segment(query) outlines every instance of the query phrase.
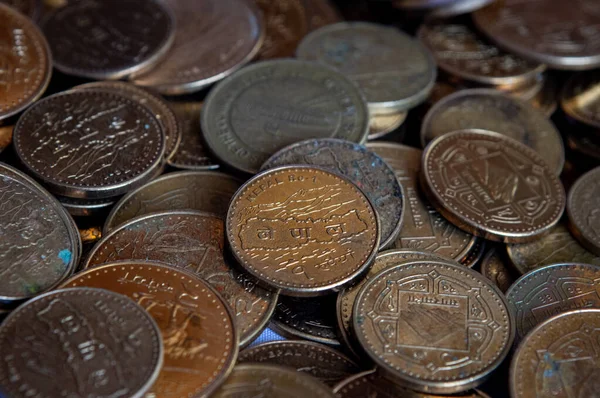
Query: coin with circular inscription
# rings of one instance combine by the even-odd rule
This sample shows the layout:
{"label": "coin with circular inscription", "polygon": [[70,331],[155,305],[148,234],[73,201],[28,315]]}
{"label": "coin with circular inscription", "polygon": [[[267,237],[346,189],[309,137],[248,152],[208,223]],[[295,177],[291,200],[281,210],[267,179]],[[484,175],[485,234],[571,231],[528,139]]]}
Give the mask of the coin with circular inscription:
{"label": "coin with circular inscription", "polygon": [[387,247],[397,238],[401,228],[405,205],[404,194],[402,188],[392,168],[379,156],[361,145],[344,140],[332,139],[315,139],[300,142],[286,147],[275,153],[262,165],[261,170],[267,170],[279,166],[304,164],[321,167],[332,172],[344,176],[356,184],[369,199],[373,205],[379,217],[381,233],[380,244],[380,249]]}
{"label": "coin with circular inscription", "polygon": [[395,131],[402,126],[406,119],[408,114],[409,113],[405,111],[389,114],[375,114],[370,116],[369,127],[368,140],[375,140]]}
{"label": "coin with circular inscription", "polygon": [[531,241],[548,232],[560,219],[564,210],[566,199],[561,182],[538,153],[517,141],[500,134],[478,130],[463,130],[446,134],[431,142],[424,151],[422,162],[422,184],[433,204],[446,218],[470,233],[492,240],[514,243]]}
{"label": "coin with circular inscription", "polygon": [[597,71],[589,71],[575,74],[568,79],[561,93],[561,107],[568,116],[595,129],[600,128],[600,94],[598,93],[600,86],[600,73]]}
{"label": "coin with circular inscription", "polygon": [[46,89],[52,73],[52,61],[48,43],[35,24],[25,16],[4,4],[0,4],[0,19],[3,23],[0,27],[0,71],[2,71],[0,78],[0,121],[24,110],[40,97]]}
{"label": "coin with circular inscription", "polygon": [[79,217],[85,217],[105,213],[116,203],[117,198],[95,199],[76,199],[63,196],[55,195],[61,204],[72,216]]}
{"label": "coin with circular inscription", "polygon": [[463,266],[442,262],[420,260],[396,266],[380,273],[365,284],[356,299],[353,312],[353,326],[356,336],[368,355],[380,368],[383,372],[401,380],[404,385],[413,389],[433,393],[455,393],[477,386],[503,361],[511,348],[515,332],[514,318],[501,292],[479,273]]}
{"label": "coin with circular inscription", "polygon": [[0,390],[3,396],[16,398],[35,397],[120,397],[142,398],[156,380],[163,363],[163,347],[159,328],[150,315],[141,307],[127,297],[103,289],[75,288],[56,290],[33,298],[10,314],[0,325],[0,353],[4,365],[0,367]]}
{"label": "coin with circular inscription", "polygon": [[531,331],[519,346],[511,362],[510,375],[511,398],[576,397],[596,397],[600,395],[600,358],[598,354],[600,337],[600,309],[581,309],[563,313],[547,320]]}
{"label": "coin with circular inscription", "polygon": [[504,293],[505,293],[514,281],[512,274],[506,263],[505,254],[501,253],[499,249],[495,248],[491,248],[486,254],[481,263],[481,273],[490,280]]}
{"label": "coin with circular inscription", "polygon": [[128,297],[135,301],[153,317],[161,331],[164,349],[164,365],[150,392],[153,396],[171,398],[198,396],[207,396],[225,380],[234,365],[238,351],[238,336],[231,311],[221,297],[206,281],[186,272],[158,263],[139,261],[124,261],[105,264],[80,272],[64,283],[62,287],[90,287],[110,290]]}
{"label": "coin with circular inscription", "polygon": [[298,44],[308,31],[308,22],[305,8],[302,0],[254,0],[262,12],[265,29],[265,37],[258,54],[258,58],[263,60],[277,58],[292,57]]}
{"label": "coin with circular inscription", "polygon": [[575,237],[578,239],[583,246],[593,253],[600,256],[600,167],[597,167],[580,177],[571,188],[568,198],[567,209],[571,228]]}

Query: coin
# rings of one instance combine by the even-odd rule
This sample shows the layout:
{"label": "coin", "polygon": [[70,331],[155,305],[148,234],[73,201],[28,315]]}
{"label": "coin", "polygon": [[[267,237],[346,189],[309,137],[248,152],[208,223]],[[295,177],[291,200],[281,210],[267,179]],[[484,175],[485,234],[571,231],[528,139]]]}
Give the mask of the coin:
{"label": "coin", "polygon": [[481,263],[481,273],[490,280],[504,293],[505,293],[514,281],[511,273],[507,266],[503,254],[497,249],[492,247],[486,254]]}
{"label": "coin", "polygon": [[209,93],[201,117],[202,127],[208,147],[221,161],[236,169],[253,174],[276,151],[288,145],[310,138],[339,138],[358,143],[364,142],[367,137],[369,120],[367,107],[362,94],[354,84],[341,74],[327,67],[315,63],[293,60],[271,60],[248,66],[221,83]]}
{"label": "coin", "polygon": [[514,319],[501,292],[479,273],[459,265],[432,261],[416,261],[391,268],[370,279],[362,288],[355,302],[353,317],[353,325],[356,336],[369,356],[384,372],[400,380],[410,388],[431,393],[451,393],[464,391],[481,383],[503,360],[509,352],[515,333]]}
{"label": "coin", "polygon": [[163,349],[160,332],[155,322],[141,307],[122,295],[99,289],[78,288],[52,291],[34,298],[11,313],[0,325],[0,354],[3,359],[4,366],[0,367],[0,388],[4,396],[16,397],[93,397],[143,397],[157,377],[163,362]]}
{"label": "coin", "polygon": [[583,246],[593,253],[600,256],[600,167],[597,167],[580,177],[570,190],[568,198],[567,209],[571,228],[575,236]]}
{"label": "coin", "polygon": [[560,133],[548,119],[531,105],[525,102],[517,100],[495,90],[479,89],[470,89],[460,91],[445,97],[434,105],[428,112],[423,122],[421,130],[421,143],[424,147],[432,140],[449,132],[465,129],[480,129],[492,131],[505,135],[527,145],[544,156],[547,164],[559,175],[564,165],[564,149]]}
{"label": "coin", "polygon": [[233,197],[227,216],[226,233],[232,252],[243,268],[268,285],[281,290],[283,294],[298,296],[314,296],[338,289],[366,271],[375,257],[379,244],[379,222],[375,210],[361,190],[346,178],[318,168],[303,166],[283,166],[259,174],[244,184]]}
{"label": "coin", "polygon": [[40,9],[40,0],[0,0],[0,3],[3,3],[9,6],[32,19],[35,20],[39,13]]}
{"label": "coin", "polygon": [[100,199],[77,199],[56,195],[56,197],[64,208],[73,216],[80,217],[91,216],[107,211],[116,203],[116,199],[112,198]]}
{"label": "coin", "polygon": [[50,80],[52,72],[52,63],[50,51],[45,38],[33,22],[23,15],[4,4],[0,4],[0,19],[2,23],[0,30],[0,46],[2,53],[0,60],[0,69],[2,73],[0,80],[0,121],[19,113],[28,107],[43,94]]}
{"label": "coin", "polygon": [[515,243],[531,241],[547,232],[558,223],[564,210],[566,199],[562,184],[540,155],[523,144],[500,134],[475,130],[463,130],[443,135],[427,146],[422,159],[422,180],[430,194],[433,205],[447,218],[463,229],[487,239]]}
{"label": "coin", "polygon": [[596,71],[588,71],[575,74],[567,80],[561,95],[561,107],[568,116],[576,120],[596,129],[600,127],[600,96],[597,91],[600,84],[600,74]]}
{"label": "coin", "polygon": [[572,2],[557,2],[553,0],[522,1],[518,0],[502,0],[475,12],[473,18],[478,28],[501,46],[516,54],[548,65],[553,68],[570,70],[591,69],[600,66],[600,35],[597,31],[597,25],[600,21],[600,8],[595,0],[576,0]]}
{"label": "coin", "polygon": [[342,22],[321,28],[307,35],[298,46],[295,56],[304,60],[318,62],[335,68],[354,81],[364,93],[371,113],[394,113],[412,108],[424,101],[430,93],[436,78],[436,70],[435,63],[430,53],[417,41],[395,28],[364,22]]}
{"label": "coin", "polygon": [[148,71],[134,76],[134,84],[151,87],[163,94],[176,95],[198,91],[226,77],[255,57],[262,43],[264,36],[264,29],[260,15],[260,11],[253,2],[240,0],[207,0],[203,1],[187,0],[166,0],[166,4],[174,12],[177,23],[174,42],[164,58]]}
{"label": "coin", "polygon": [[124,295],[135,301],[153,317],[161,331],[164,349],[164,365],[157,380],[150,393],[158,397],[178,397],[207,396],[225,380],[233,367],[238,351],[238,337],[230,309],[212,287],[203,280],[185,272],[165,265],[140,261],[125,261],[106,264],[80,272],[64,283],[63,287],[92,287],[110,290]]}
{"label": "coin", "polygon": [[475,243],[471,251],[466,254],[467,255],[458,261],[467,267],[472,268],[481,260],[486,250],[486,240],[481,238],[476,238]]}
{"label": "coin", "polygon": [[266,363],[290,367],[301,373],[307,373],[328,385],[333,386],[351,375],[360,371],[358,365],[337,350],[309,341],[298,340],[296,341],[274,341],[257,345],[246,349],[239,354],[238,363],[250,362],[257,363]]}
{"label": "coin", "polygon": [[600,395],[600,384],[597,375],[600,368],[600,358],[597,353],[597,343],[600,339],[600,309],[586,309],[570,311],[556,316],[537,326],[526,338],[517,350],[511,363],[510,378],[511,397],[518,398],[547,397],[551,396],[560,397],[592,397]]}
{"label": "coin", "polygon": [[262,12],[265,29],[265,37],[258,54],[259,59],[266,59],[292,57],[300,40],[304,37],[308,31],[308,23],[305,9],[301,0],[254,0]]}
{"label": "coin", "polygon": [[135,218],[113,230],[94,246],[82,266],[87,268],[107,262],[130,259],[156,261],[189,271],[211,284],[223,297],[233,310],[240,339],[240,344],[245,345],[252,341],[266,326],[276,305],[277,293],[266,290],[257,285],[257,281],[251,276],[237,271],[226,262],[223,256],[224,246],[224,227],[222,219],[212,214],[188,210],[179,210],[153,213]]}
{"label": "coin", "polygon": [[402,188],[392,168],[385,163],[381,157],[361,145],[338,139],[315,139],[300,142],[286,147],[274,154],[262,165],[261,170],[266,170],[280,166],[305,164],[319,167],[344,176],[356,184],[369,199],[378,214],[381,230],[380,249],[390,245],[397,237],[402,226],[405,203]]}
{"label": "coin", "polygon": [[369,127],[368,140],[374,140],[382,137],[396,130],[405,122],[408,112],[404,111],[391,114],[378,114],[370,116]]}
{"label": "coin", "polygon": [[75,198],[104,198],[116,196],[144,183],[153,177],[153,173],[161,167],[165,149],[164,135],[153,114],[143,106],[121,95],[89,89],[56,94],[37,102],[21,116],[15,127],[13,140],[16,152],[25,167],[54,193]]}

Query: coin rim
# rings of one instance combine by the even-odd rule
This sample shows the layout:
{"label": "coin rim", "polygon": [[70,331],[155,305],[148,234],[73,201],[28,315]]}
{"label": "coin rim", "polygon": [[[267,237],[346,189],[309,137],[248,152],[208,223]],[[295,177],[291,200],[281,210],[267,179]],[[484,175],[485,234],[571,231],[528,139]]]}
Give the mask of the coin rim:
{"label": "coin rim", "polygon": [[[378,139],[388,135],[402,127],[406,121],[408,115],[408,111],[402,111],[397,113],[383,114],[371,114],[369,120],[369,130],[367,138],[367,142],[371,142]],[[372,123],[376,118],[381,117],[389,117],[394,116],[399,119],[393,124],[384,129],[377,130],[376,132],[372,132]]]}
{"label": "coin rim", "polygon": [[598,178],[600,183],[600,166],[597,166],[579,177],[576,182],[572,185],[567,198],[567,212],[569,223],[568,222],[569,229],[574,237],[577,239],[582,246],[596,256],[600,256],[600,247],[598,243],[594,243],[594,239],[589,237],[586,228],[581,228],[580,219],[582,215],[575,212],[576,204],[575,204],[577,192],[579,189],[591,179],[594,181]]}

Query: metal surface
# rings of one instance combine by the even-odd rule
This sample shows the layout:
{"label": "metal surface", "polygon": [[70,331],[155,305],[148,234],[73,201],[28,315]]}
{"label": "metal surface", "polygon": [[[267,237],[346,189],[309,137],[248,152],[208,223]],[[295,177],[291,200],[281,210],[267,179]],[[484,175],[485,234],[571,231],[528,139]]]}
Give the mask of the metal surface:
{"label": "metal surface", "polygon": [[480,265],[482,274],[491,281],[504,293],[505,293],[514,281],[514,279],[505,261],[506,254],[495,248],[492,248],[487,252]]}
{"label": "metal surface", "polygon": [[571,229],[574,235],[580,242],[583,246],[593,253],[600,256],[600,167],[597,167],[580,177],[571,188],[568,197],[567,208]]}
{"label": "metal surface", "polygon": [[408,112],[404,111],[391,114],[380,114],[370,115],[369,127],[368,140],[373,140],[384,137],[386,135],[396,130],[402,126],[408,116]]}

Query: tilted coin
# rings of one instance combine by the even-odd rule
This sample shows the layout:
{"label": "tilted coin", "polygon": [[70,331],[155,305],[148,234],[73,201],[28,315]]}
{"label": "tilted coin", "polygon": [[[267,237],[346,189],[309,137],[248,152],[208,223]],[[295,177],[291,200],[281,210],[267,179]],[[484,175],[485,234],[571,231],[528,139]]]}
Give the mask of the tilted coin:
{"label": "tilted coin", "polygon": [[505,135],[527,145],[543,156],[546,162],[558,176],[564,166],[564,148],[560,134],[553,124],[540,112],[530,104],[513,98],[496,90],[480,89],[470,89],[460,91],[447,96],[435,104],[428,112],[423,122],[421,130],[421,143],[424,147],[432,140],[449,132],[466,129],[480,129],[492,131]]}
{"label": "tilted coin", "polygon": [[398,129],[406,120],[408,113],[409,112],[403,111],[390,114],[376,114],[370,116],[369,127],[368,140],[374,140],[382,137]]}
{"label": "tilted coin", "polygon": [[324,26],[342,21],[343,19],[338,10],[334,6],[330,0],[303,0],[304,5],[306,12],[309,30],[312,31]]}
{"label": "tilted coin", "polygon": [[91,216],[108,211],[116,202],[117,198],[95,199],[77,199],[56,195],[55,196],[61,204],[72,216],[79,217]]}
{"label": "tilted coin", "polygon": [[226,233],[232,252],[243,268],[268,285],[281,290],[283,294],[298,296],[316,296],[342,287],[367,270],[376,255],[380,240],[379,223],[375,209],[361,190],[346,178],[318,168],[305,166],[283,166],[259,174],[244,184],[233,197],[227,216]]}
{"label": "tilted coin", "polygon": [[514,319],[501,292],[479,273],[459,265],[432,261],[416,261],[394,267],[382,272],[367,282],[360,291],[354,306],[353,325],[356,336],[366,352],[384,372],[398,379],[411,388],[432,393],[452,393],[464,391],[481,383],[503,360],[509,352],[515,333]]}
{"label": "tilted coin", "polygon": [[265,37],[258,54],[258,58],[263,60],[277,58],[292,57],[300,40],[305,36],[308,31],[308,22],[305,8],[302,0],[254,0],[262,12],[263,16],[263,22],[265,26]]}
{"label": "tilted coin", "polygon": [[251,60],[257,53],[263,40],[264,32],[259,10],[252,1],[236,0],[165,0],[166,5],[174,12],[177,23],[174,42],[164,58],[149,70],[134,76],[134,84],[151,87],[163,94],[176,95],[198,91],[227,76]]}
{"label": "tilted coin", "polygon": [[261,62],[245,68],[222,82],[209,93],[201,116],[202,128],[206,142],[211,152],[223,162],[236,169],[249,173],[255,173],[269,156],[285,146],[310,138],[338,138],[360,143],[367,139],[369,119],[368,110],[362,94],[354,84],[341,74],[323,65],[295,60],[273,60]]}
{"label": "tilted coin", "polygon": [[343,22],[321,28],[311,33],[304,38],[298,47],[296,55],[300,59],[318,62],[333,67],[354,81],[364,93],[371,113],[394,113],[412,108],[424,101],[433,87],[436,76],[435,63],[430,53],[419,43],[396,28],[364,22]]}
{"label": "tilted coin", "polygon": [[560,181],[538,153],[517,141],[500,134],[475,130],[462,130],[443,135],[427,146],[422,159],[422,181],[435,207],[455,224],[475,235],[494,240],[515,243],[531,241],[546,233],[559,221],[564,209],[566,200],[564,190]]}
{"label": "tilted coin", "polygon": [[148,313],[127,297],[101,289],[78,288],[56,290],[36,297],[12,312],[0,325],[0,355],[4,361],[0,371],[0,391],[6,397],[123,397],[142,398],[156,380],[163,363],[163,346],[159,329]]}
{"label": "tilted coin", "polygon": [[497,248],[491,248],[486,254],[481,263],[481,273],[490,280],[504,293],[505,293],[514,281],[514,279],[505,261],[505,256]]}
{"label": "tilted coin", "polygon": [[588,71],[575,74],[567,80],[561,94],[561,107],[568,116],[576,120],[596,129],[600,128],[600,94],[598,93],[600,85],[600,74],[596,71]]}
{"label": "tilted coin", "polygon": [[216,389],[228,375],[234,364],[238,351],[238,337],[230,309],[213,288],[203,280],[185,272],[165,265],[140,261],[125,261],[106,264],[80,272],[64,283],[62,287],[90,287],[110,290],[128,297],[135,301],[153,317],[161,331],[164,349],[164,365],[150,392],[155,397],[175,398],[197,396],[206,396]]}
{"label": "tilted coin", "polygon": [[583,246],[593,253],[600,256],[600,167],[597,167],[580,177],[572,187],[569,193],[567,205],[567,210],[571,228],[575,236]]}

